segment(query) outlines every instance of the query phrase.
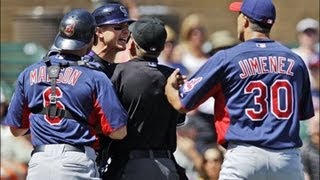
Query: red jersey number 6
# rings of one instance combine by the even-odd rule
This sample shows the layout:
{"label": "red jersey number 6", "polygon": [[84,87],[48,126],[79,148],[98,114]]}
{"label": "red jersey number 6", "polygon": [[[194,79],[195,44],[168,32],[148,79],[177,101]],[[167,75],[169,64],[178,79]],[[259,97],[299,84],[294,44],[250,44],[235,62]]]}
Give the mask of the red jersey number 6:
{"label": "red jersey number 6", "polygon": [[[43,106],[46,107],[50,105],[51,89],[51,87],[47,87],[43,92]],[[62,118],[57,117],[51,118],[47,115],[45,113],[44,118],[49,124],[53,125],[57,125],[61,123],[62,119]],[[56,87],[56,96],[57,98],[61,98],[62,96],[62,92],[60,88],[58,87]],[[59,101],[57,101],[56,104],[58,109],[65,109],[65,106]]]}

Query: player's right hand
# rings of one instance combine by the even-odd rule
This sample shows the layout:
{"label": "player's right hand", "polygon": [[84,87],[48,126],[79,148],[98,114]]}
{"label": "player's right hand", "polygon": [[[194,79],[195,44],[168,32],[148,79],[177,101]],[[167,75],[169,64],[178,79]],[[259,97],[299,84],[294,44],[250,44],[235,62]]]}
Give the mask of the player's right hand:
{"label": "player's right hand", "polygon": [[176,68],[174,72],[173,70],[173,72],[169,77],[167,80],[167,85],[170,85],[176,89],[179,89],[180,86],[183,85],[186,80],[186,76],[182,75],[181,76],[180,70],[178,67],[177,70]]}

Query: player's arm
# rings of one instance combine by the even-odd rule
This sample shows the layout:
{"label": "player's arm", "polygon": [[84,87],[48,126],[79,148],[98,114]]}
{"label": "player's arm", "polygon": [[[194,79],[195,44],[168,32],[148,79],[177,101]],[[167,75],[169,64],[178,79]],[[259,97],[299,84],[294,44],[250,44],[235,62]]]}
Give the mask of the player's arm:
{"label": "player's arm", "polygon": [[187,111],[183,106],[180,100],[179,93],[179,87],[184,83],[185,77],[181,76],[179,73],[179,69],[176,69],[169,77],[167,80],[167,83],[165,87],[165,92],[168,100],[171,105],[177,110],[182,113],[186,113]]}
{"label": "player's arm", "polygon": [[112,132],[109,136],[111,139],[123,139],[127,134],[127,126],[122,126],[122,127]]}
{"label": "player's arm", "polygon": [[10,127],[10,130],[12,134],[16,137],[18,136],[22,136],[27,134],[29,130],[29,128],[20,128]]}
{"label": "player's arm", "polygon": [[119,99],[118,98],[114,88],[110,80],[105,74],[99,73],[101,77],[97,79],[97,85],[100,91],[98,91],[97,100],[95,106],[96,110],[94,111],[97,112],[96,117],[99,119],[101,128],[103,134],[110,137],[112,139],[123,139],[127,134],[127,123],[128,115],[126,111],[123,107]]}
{"label": "player's arm", "polygon": [[8,108],[8,112],[2,123],[3,124],[10,127],[10,129],[11,133],[15,136],[21,136],[26,135],[30,133],[29,128],[30,123],[29,120],[29,115],[30,110],[28,107],[25,95],[23,82],[25,82],[25,75],[27,70],[24,70],[18,77],[16,85],[15,90]]}

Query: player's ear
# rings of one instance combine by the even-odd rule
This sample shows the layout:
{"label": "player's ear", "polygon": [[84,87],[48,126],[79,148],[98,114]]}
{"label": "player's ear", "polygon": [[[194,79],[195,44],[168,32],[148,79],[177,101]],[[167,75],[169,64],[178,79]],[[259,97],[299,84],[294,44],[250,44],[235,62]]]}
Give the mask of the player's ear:
{"label": "player's ear", "polygon": [[99,38],[101,38],[103,37],[103,28],[99,27],[97,27],[96,30],[95,35],[97,36],[97,40]]}
{"label": "player's ear", "polygon": [[129,44],[128,49],[129,47],[130,54],[132,57],[136,56],[137,52],[136,54],[136,47],[135,43],[132,39],[131,37],[128,42]]}
{"label": "player's ear", "polygon": [[249,28],[249,22],[250,24],[249,18],[243,14],[242,14],[244,22],[243,20],[243,27],[247,28],[248,26]]}

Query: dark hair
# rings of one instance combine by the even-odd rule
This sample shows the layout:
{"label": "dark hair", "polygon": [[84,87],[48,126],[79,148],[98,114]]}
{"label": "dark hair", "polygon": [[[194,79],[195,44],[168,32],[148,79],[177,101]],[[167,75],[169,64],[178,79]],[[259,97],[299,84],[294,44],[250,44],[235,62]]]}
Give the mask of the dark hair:
{"label": "dark hair", "polygon": [[250,24],[251,29],[254,31],[266,34],[269,34],[271,30],[272,26],[272,25],[256,21],[248,17]]}

